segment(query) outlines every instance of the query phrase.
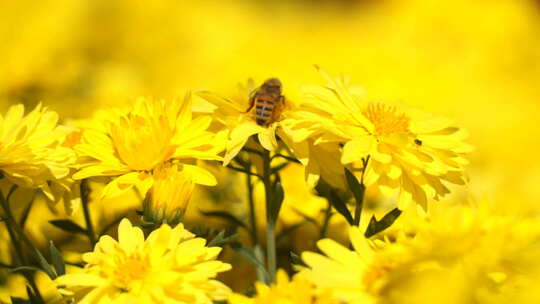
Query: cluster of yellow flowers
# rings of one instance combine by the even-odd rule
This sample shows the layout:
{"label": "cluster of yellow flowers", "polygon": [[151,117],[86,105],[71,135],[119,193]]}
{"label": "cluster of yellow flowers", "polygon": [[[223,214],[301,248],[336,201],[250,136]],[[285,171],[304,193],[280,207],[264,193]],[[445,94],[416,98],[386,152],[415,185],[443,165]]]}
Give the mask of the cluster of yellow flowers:
{"label": "cluster of yellow flowers", "polygon": [[[375,186],[390,197],[397,191],[396,204],[402,210],[415,209],[411,202],[419,204],[426,212],[429,200],[437,200],[449,192],[447,183],[464,184],[465,155],[472,148],[463,141],[467,134],[449,122],[404,106],[368,101],[360,87],[352,86],[346,77],[334,77],[319,69],[327,84],[304,86],[304,98],[298,101],[283,97],[279,80],[268,81],[257,89],[251,79],[238,98],[229,99],[207,91],[197,91],[195,96],[188,93],[184,99],[162,100],[139,98],[131,108],[98,111],[93,119],[78,122],[74,128],[57,125],[57,114],[38,107],[24,117],[22,105],[13,106],[2,119],[1,165],[2,181],[14,187],[41,189],[52,202],[58,200],[54,194],[60,192],[71,207],[75,198],[82,202],[87,228],[81,228],[95,248],[83,256],[84,268],[76,268],[65,274],[64,260],[51,250],[53,269],[46,262],[39,267],[51,277],[64,298],[81,303],[209,303],[230,298],[231,303],[377,303],[381,300],[402,303],[409,293],[402,293],[402,286],[423,278],[425,272],[443,282],[450,274],[469,275],[464,266],[480,254],[459,251],[453,256],[437,257],[435,244],[454,238],[459,231],[449,230],[447,235],[430,235],[444,231],[434,217],[414,226],[414,236],[401,234],[393,240],[372,241],[363,236],[359,227],[365,187]],[[328,194],[329,207],[326,220],[332,215],[332,206],[352,224],[350,239],[354,252],[330,239],[319,240],[318,247],[327,257],[306,251],[302,255],[304,266],[296,265],[298,272],[290,281],[283,270],[277,271],[277,284],[270,287],[257,282],[257,296],[250,299],[235,293],[214,278],[232,266],[217,259],[222,246],[229,243],[240,252],[249,252],[264,282],[271,284],[276,273],[276,243],[275,226],[284,196],[279,172],[290,162],[304,165],[306,182],[324,197]],[[266,204],[267,253],[261,257],[255,223],[250,228],[255,241],[251,250],[218,234],[206,248],[206,240],[187,231],[181,222],[196,185],[215,186],[218,180],[200,161],[222,161],[224,165],[260,179],[265,188]],[[141,228],[134,227],[127,218],[118,225],[118,242],[106,235],[97,240],[88,209],[89,196],[87,180],[105,182],[98,199],[115,199],[132,188],[141,198]],[[503,224],[491,218],[475,227],[476,219],[469,209],[462,209],[454,228],[464,228],[464,240],[476,234],[490,242],[493,233],[499,233]],[[513,275],[498,268],[502,262],[496,259],[485,266],[491,270],[473,275],[476,281],[492,280],[494,284],[511,280]],[[372,218],[365,234],[372,235],[389,227],[400,213],[389,212],[380,222]],[[354,219],[347,206],[335,193],[351,190],[356,202]],[[11,189],[1,200],[9,225],[19,225],[11,213]],[[25,236],[23,229],[13,229],[15,245],[21,239],[36,252],[38,261],[44,258]],[[278,83],[276,96],[264,87],[268,83]],[[195,97],[205,110],[193,113]],[[456,226],[462,216],[473,217],[462,226]],[[40,293],[30,284],[32,299]],[[271,118],[261,122],[265,112],[270,112]],[[285,165],[276,165],[276,159],[285,159]],[[385,223],[385,218],[392,214],[394,219]],[[80,186],[80,191],[71,191],[74,185]],[[488,293],[490,286],[479,284]]]}
{"label": "cluster of yellow flowers", "polygon": [[[361,304],[475,303],[479,304],[540,303],[540,226],[537,199],[540,195],[540,159],[536,155],[540,130],[537,126],[540,70],[539,2],[535,0],[494,1],[442,0],[178,1],[17,0],[0,2],[0,267],[0,304],[212,303],[250,304],[295,303]],[[307,68],[316,61],[329,70],[345,71],[350,77]],[[254,77],[236,87],[234,81]],[[431,113],[443,113],[455,122]]]}
{"label": "cluster of yellow flowers", "polygon": [[0,150],[0,169],[4,178],[1,182],[5,188],[13,184],[29,188],[38,188],[51,200],[56,202],[62,200],[66,205],[67,209],[71,210],[71,187],[73,183],[71,173],[76,160],[76,155],[69,145],[69,134],[73,131],[66,127],[58,125],[58,115],[39,105],[30,113],[24,116],[24,106],[19,104],[11,107],[5,115],[0,115],[0,135],[1,139]]}
{"label": "cluster of yellow flowers", "polygon": [[306,252],[301,256],[308,267],[302,267],[298,275],[307,279],[315,286],[315,294],[330,294],[337,303],[507,303],[515,301],[522,303],[535,303],[539,296],[529,287],[538,276],[540,251],[537,245],[540,238],[540,230],[534,219],[525,219],[518,216],[498,215],[483,202],[479,207],[463,206],[444,206],[427,217],[415,220],[408,228],[415,232],[413,236],[400,232],[395,239],[366,240],[355,227],[351,228],[350,237],[354,250],[350,250],[330,239],[318,241],[318,247],[323,254]]}

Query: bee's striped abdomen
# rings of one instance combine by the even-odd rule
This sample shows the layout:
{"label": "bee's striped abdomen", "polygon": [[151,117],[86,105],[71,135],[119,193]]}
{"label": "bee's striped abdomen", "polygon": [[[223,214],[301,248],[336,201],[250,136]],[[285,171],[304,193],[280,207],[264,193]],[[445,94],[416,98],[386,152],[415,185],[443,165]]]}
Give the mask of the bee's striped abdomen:
{"label": "bee's striped abdomen", "polygon": [[255,110],[256,121],[258,125],[264,125],[268,122],[272,115],[274,108],[274,104],[273,97],[269,95],[264,94],[257,97],[255,101],[256,111]]}

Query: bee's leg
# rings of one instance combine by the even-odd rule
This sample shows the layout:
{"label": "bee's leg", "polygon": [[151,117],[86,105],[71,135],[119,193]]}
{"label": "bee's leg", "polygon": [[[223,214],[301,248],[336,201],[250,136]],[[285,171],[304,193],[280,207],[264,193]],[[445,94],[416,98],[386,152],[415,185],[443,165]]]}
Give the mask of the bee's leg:
{"label": "bee's leg", "polygon": [[253,107],[255,103],[255,99],[254,97],[250,97],[248,101],[249,106],[247,110],[243,113],[248,113]]}

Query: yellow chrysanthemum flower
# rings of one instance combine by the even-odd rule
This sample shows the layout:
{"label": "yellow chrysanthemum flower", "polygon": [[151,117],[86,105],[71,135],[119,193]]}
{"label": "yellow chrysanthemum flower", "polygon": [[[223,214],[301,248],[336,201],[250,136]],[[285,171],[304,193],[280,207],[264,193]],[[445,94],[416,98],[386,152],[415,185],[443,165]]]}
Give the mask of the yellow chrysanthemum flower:
{"label": "yellow chrysanthemum flower", "polygon": [[309,117],[326,133],[320,136],[319,142],[344,142],[341,161],[345,165],[369,160],[365,176],[366,185],[377,185],[383,194],[391,195],[399,189],[398,201],[400,208],[405,209],[410,202],[415,202],[426,208],[428,199],[438,199],[450,192],[444,183],[465,184],[463,168],[468,162],[464,156],[472,147],[462,141],[468,136],[465,131],[451,125],[450,121],[434,117],[425,113],[400,106],[365,101],[361,88],[350,86],[346,78],[334,78],[321,71],[321,73],[329,82],[327,86],[312,86],[307,89],[307,95],[304,105],[305,112],[304,116]]}
{"label": "yellow chrysanthemum flower", "polygon": [[427,303],[434,302],[441,293],[449,292],[437,303],[463,303],[464,298],[462,290],[465,284],[465,272],[447,268],[441,263],[431,257],[421,256],[415,256],[409,248],[399,243],[393,243],[367,240],[357,227],[350,227],[350,240],[355,250],[349,249],[330,239],[322,239],[316,244],[324,255],[310,252],[303,252],[302,258],[309,268],[302,268],[298,276],[303,276],[315,285],[316,293],[321,293],[340,303],[354,304],[399,303]]}
{"label": "yellow chrysanthemum flower", "polygon": [[301,303],[324,304],[339,304],[338,302],[334,301],[327,297],[323,296],[315,296],[313,285],[311,282],[300,276],[295,276],[290,280],[285,270],[279,269],[276,275],[276,282],[270,286],[264,284],[260,282],[255,283],[257,294],[252,298],[247,297],[239,294],[232,294],[229,298],[229,304],[294,304]]}
{"label": "yellow chrysanthemum flower", "polygon": [[392,261],[388,260],[385,255],[377,255],[374,249],[375,246],[373,242],[366,239],[357,227],[350,227],[350,239],[355,251],[352,251],[331,239],[325,239],[321,240],[316,244],[319,248],[326,256],[316,253],[310,252],[303,252],[302,259],[309,268],[303,268],[298,275],[304,277],[314,284],[319,293],[331,293],[333,298],[341,302],[353,304],[360,303],[364,304],[375,303],[377,291],[383,286],[386,279],[385,273],[392,269]]}
{"label": "yellow chrysanthemum flower", "polygon": [[81,170],[74,175],[75,180],[99,176],[109,176],[114,178],[103,190],[102,197],[115,195],[133,186],[139,186],[143,196],[153,183],[152,171],[167,163],[178,163],[178,168],[189,173],[195,183],[206,185],[216,185],[216,179],[210,172],[195,165],[195,160],[222,160],[218,153],[224,149],[226,133],[222,132],[215,134],[207,130],[213,120],[208,116],[202,116],[192,119],[191,98],[189,93],[184,100],[176,100],[168,101],[139,98],[133,107],[126,113],[115,111],[101,114],[102,118],[93,122],[89,128],[85,129],[80,143],[74,147],[81,157]]}
{"label": "yellow chrysanthemum flower", "polygon": [[152,187],[148,192],[144,201],[144,220],[150,224],[165,223],[173,226],[179,223],[182,219],[194,189],[194,183],[188,173],[183,171],[179,172],[177,166],[173,165],[162,168],[159,168],[154,171],[154,183]]}
{"label": "yellow chrysanthemum flower", "polygon": [[[535,286],[540,275],[540,229],[537,216],[526,215],[510,211],[502,212],[487,201],[480,201],[473,206],[444,204],[437,208],[431,208],[430,214],[424,219],[417,217],[415,222],[410,223],[415,233],[415,237],[401,237],[399,242],[407,247],[408,252],[417,259],[414,263],[417,265],[423,261],[434,261],[443,268],[438,280],[445,280],[444,284],[453,288],[456,294],[461,294],[462,299],[474,299],[473,303],[538,303],[540,295]],[[410,278],[409,286],[396,284],[392,297],[396,302],[403,303],[403,299],[410,297],[410,286],[418,283],[426,287],[431,278],[408,274]],[[422,286],[414,286],[418,299],[423,298]],[[465,300],[451,302],[462,304]]]}
{"label": "yellow chrysanthemum flower", "polygon": [[540,249],[538,245],[540,238],[540,229],[534,219],[517,216],[502,216],[489,211],[486,205],[477,208],[442,205],[435,214],[431,214],[425,218],[417,217],[417,221],[408,224],[407,231],[414,231],[413,235],[398,234],[394,242],[367,240],[356,226],[351,228],[350,237],[354,252],[330,239],[320,240],[317,245],[323,254],[304,252],[302,258],[309,268],[302,268],[299,274],[314,284],[318,293],[330,293],[333,299],[352,304],[386,303],[390,304],[417,303],[508,303],[516,299],[524,299],[522,303],[536,303],[528,300],[539,298],[532,286],[540,274]]}
{"label": "yellow chrysanthemum flower", "polygon": [[150,234],[145,241],[142,229],[132,226],[129,220],[125,219],[119,224],[118,241],[108,236],[103,236],[96,245],[94,251],[83,255],[83,259],[86,265],[82,272],[63,275],[56,279],[56,283],[70,293],[80,304],[89,303],[99,304],[120,303],[130,304],[135,303],[209,303],[219,300],[225,300],[230,292],[228,287],[214,279],[218,273],[230,270],[231,266],[216,259],[222,248],[217,247],[205,247],[205,239],[197,238],[180,224],[174,228],[164,225]]}
{"label": "yellow chrysanthemum flower", "polygon": [[270,119],[268,125],[258,125],[256,115],[257,108],[255,104],[250,111],[246,112],[250,108],[249,101],[250,97],[256,89],[253,79],[249,79],[246,85],[239,85],[239,96],[231,99],[225,98],[213,93],[205,91],[200,91],[196,94],[217,107],[214,113],[217,120],[230,130],[229,137],[223,162],[226,166],[239,152],[246,144],[248,140],[252,135],[256,135],[262,147],[270,151],[275,151],[278,146],[278,142],[276,138],[276,133],[282,119],[290,106],[287,99],[282,106],[274,105],[274,111],[280,111],[279,117]]}
{"label": "yellow chrysanthemum flower", "polygon": [[23,187],[41,189],[47,197],[54,201],[62,198],[62,191],[56,191],[57,188],[62,188],[59,181],[66,178],[70,175],[70,167],[74,164],[76,157],[74,151],[68,147],[62,146],[62,142],[67,134],[67,130],[62,126],[58,126],[58,114],[39,105],[32,111],[25,116],[23,104],[11,106],[5,115],[0,115],[0,173],[11,183]]}

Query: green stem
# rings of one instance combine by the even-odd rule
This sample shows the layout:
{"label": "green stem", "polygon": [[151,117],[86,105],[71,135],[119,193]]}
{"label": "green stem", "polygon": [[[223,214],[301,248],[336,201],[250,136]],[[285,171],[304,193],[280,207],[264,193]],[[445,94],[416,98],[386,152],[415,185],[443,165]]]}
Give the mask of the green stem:
{"label": "green stem", "polygon": [[256,219],[255,206],[253,194],[253,186],[251,178],[251,175],[246,175],[246,181],[248,193],[247,192],[248,197],[249,209],[249,215],[251,231],[251,236],[252,242],[254,247],[258,245],[258,237]]}
{"label": "green stem", "polygon": [[272,159],[275,158],[282,158],[291,162],[295,163],[299,163],[301,162],[297,159],[293,157],[291,157],[281,154],[275,154],[272,158]]}
{"label": "green stem", "polygon": [[93,248],[97,241],[96,240],[95,232],[89,209],[89,199],[90,189],[87,180],[81,180],[80,185],[80,193],[82,205],[86,226],[86,233],[91,244],[92,248]]}
{"label": "green stem", "polygon": [[24,232],[21,228],[16,222],[14,217],[9,206],[9,202],[0,194],[0,202],[5,213],[6,217],[7,223],[14,231],[18,236],[20,240],[21,240],[31,249],[36,251],[37,249],[27,237]]}
{"label": "green stem", "polygon": [[354,226],[358,227],[360,223],[361,217],[361,213],[363,206],[363,196],[361,201],[356,201],[355,212],[353,220],[353,226]]}
{"label": "green stem", "polygon": [[[25,264],[29,266],[29,263],[25,257],[19,240],[21,240],[30,248],[32,252],[36,257],[39,261],[39,251],[26,236],[22,228],[17,223],[9,205],[9,202],[0,191],[0,205],[1,205],[6,217],[6,225],[16,251],[19,256],[20,261]],[[42,303],[44,303],[42,296],[35,282],[32,274],[24,274],[35,294]],[[8,198],[10,198],[12,193],[16,190],[16,185],[14,185],[8,194]],[[18,239],[16,236],[17,233]]]}
{"label": "green stem", "polygon": [[323,224],[321,229],[319,239],[321,239],[325,238],[329,225],[330,219],[332,215],[331,210],[332,212],[332,206],[329,200],[328,202],[328,206],[325,210],[325,212]]}
{"label": "green stem", "polygon": [[255,176],[261,179],[263,177],[255,173],[248,171],[250,170],[246,170],[243,168],[239,168],[234,166],[230,164],[226,167],[228,168],[235,171],[241,172],[247,175],[251,176]]}
{"label": "green stem", "polygon": [[275,282],[275,276],[277,265],[276,250],[276,246],[275,225],[270,223],[267,227],[267,259],[269,278],[270,282],[268,283],[271,284]]}
{"label": "green stem", "polygon": [[26,259],[22,250],[20,243],[17,238],[14,231],[13,230],[10,223],[6,220],[5,224],[9,234],[10,238],[12,241],[17,256],[15,257],[17,262],[21,264],[26,264]]}
{"label": "green stem", "polygon": [[253,149],[245,147],[243,147],[242,150],[246,152],[255,154],[260,155],[261,155],[263,154],[264,153],[258,150]]}
{"label": "green stem", "polygon": [[270,215],[272,208],[272,197],[273,193],[270,175],[271,169],[270,164],[271,160],[269,151],[265,150],[262,155],[263,165],[263,181],[265,189],[266,210],[267,218],[267,227],[266,231],[267,241],[267,269],[270,276],[270,284],[275,281],[275,275],[277,267],[276,250],[275,222],[271,219]]}
{"label": "green stem", "polygon": [[367,158],[363,159],[362,160],[363,165],[361,171],[360,186],[361,184],[362,190],[362,195],[360,199],[356,201],[355,212],[353,220],[353,225],[359,227],[361,218],[361,214],[363,207],[363,203],[365,195],[365,187],[364,180],[365,172],[366,172],[370,157],[368,156]]}

